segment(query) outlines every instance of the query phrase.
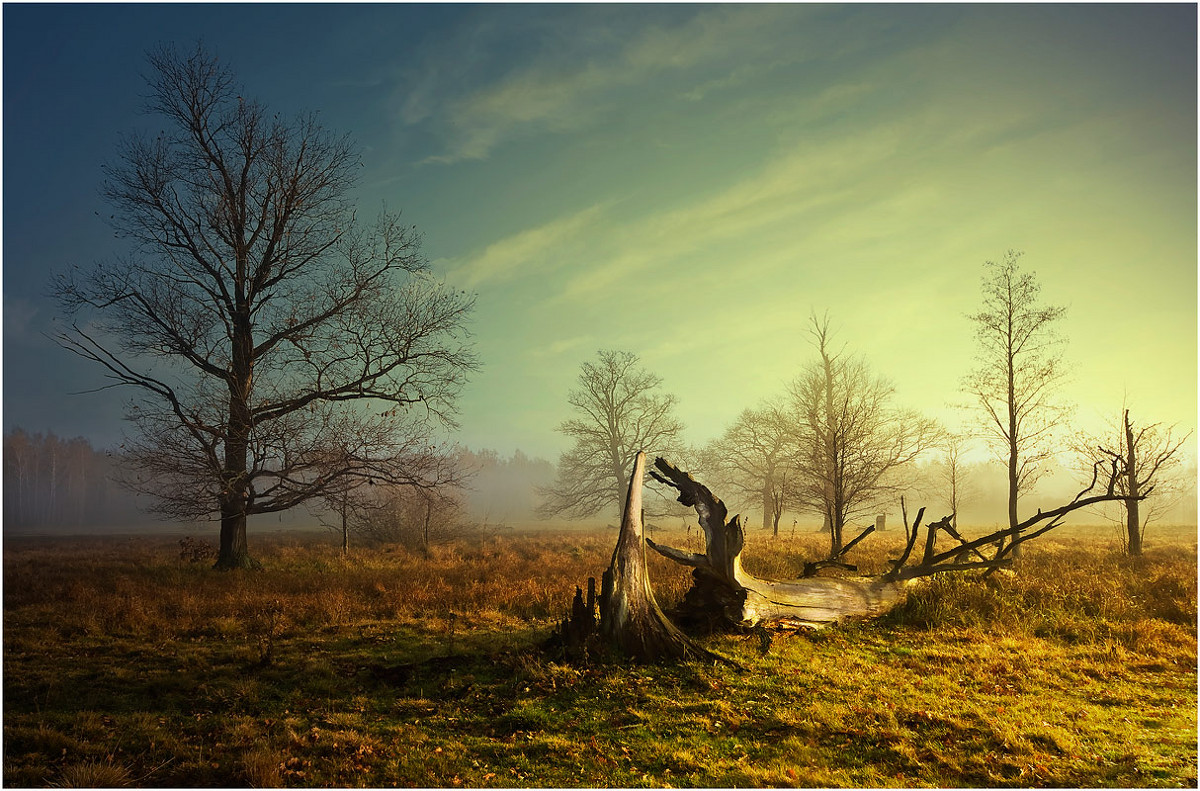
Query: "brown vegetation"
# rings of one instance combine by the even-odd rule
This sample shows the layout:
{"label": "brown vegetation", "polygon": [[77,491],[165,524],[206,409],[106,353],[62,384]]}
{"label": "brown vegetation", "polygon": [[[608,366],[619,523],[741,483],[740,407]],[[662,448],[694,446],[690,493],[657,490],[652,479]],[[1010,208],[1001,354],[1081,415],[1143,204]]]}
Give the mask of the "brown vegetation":
{"label": "brown vegetation", "polygon": [[[536,647],[567,609],[576,584],[607,565],[616,535],[612,530],[513,533],[431,547],[429,556],[399,547],[352,551],[346,558],[329,534],[262,536],[264,570],[229,575],[180,559],[178,537],[10,540],[5,547],[4,736],[6,785],[69,785],[101,778],[136,785],[329,785],[518,786],[747,785],[1187,785],[1195,776],[1196,549],[1194,529],[1165,532],[1141,560],[1124,557],[1108,529],[1066,527],[1032,545],[1018,574],[1000,573],[986,583],[960,574],[923,582],[886,618],[803,637],[777,637],[764,657],[754,636],[724,635],[701,642],[751,670],[688,665],[650,670],[599,664],[575,669],[545,660]],[[827,550],[827,537],[815,532],[777,541],[753,532],[744,557],[751,574],[790,579]],[[692,583],[687,570],[650,553],[655,596],[670,608]],[[855,551],[862,572],[881,574],[903,539],[897,531],[873,536]],[[702,539],[694,529],[659,530],[660,539],[698,552]]]}

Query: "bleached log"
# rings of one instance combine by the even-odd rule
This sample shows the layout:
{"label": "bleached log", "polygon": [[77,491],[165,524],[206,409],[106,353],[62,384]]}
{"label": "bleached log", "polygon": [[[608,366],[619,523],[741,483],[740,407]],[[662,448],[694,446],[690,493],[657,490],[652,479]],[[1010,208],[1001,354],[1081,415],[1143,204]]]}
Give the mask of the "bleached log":
{"label": "bleached log", "polygon": [[679,616],[683,621],[693,623],[722,619],[733,625],[816,628],[854,617],[869,617],[886,611],[902,600],[906,582],[865,577],[831,578],[816,577],[787,582],[762,579],[748,573],[742,568],[741,555],[744,544],[744,534],[738,515],[728,520],[724,503],[690,475],[659,457],[651,476],[679,491],[679,502],[695,509],[705,536],[706,550],[704,554],[688,553],[645,540],[651,547],[666,557],[694,568],[694,583],[680,607]]}

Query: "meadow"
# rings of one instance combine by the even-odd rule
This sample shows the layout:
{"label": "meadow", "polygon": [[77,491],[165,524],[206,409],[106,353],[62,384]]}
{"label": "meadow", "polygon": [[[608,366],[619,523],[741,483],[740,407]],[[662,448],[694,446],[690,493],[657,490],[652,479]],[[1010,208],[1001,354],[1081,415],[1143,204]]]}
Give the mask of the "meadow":
{"label": "meadow", "polygon": [[[540,648],[576,589],[606,566],[617,534],[612,529],[509,531],[414,551],[398,547],[358,548],[343,558],[332,534],[251,534],[262,571],[222,573],[180,557],[179,535],[6,540],[4,548],[4,786],[423,786],[427,787],[732,786],[1019,786],[1196,787],[1196,528],[1152,528],[1145,558],[1124,558],[1109,528],[1064,528],[1031,544],[1019,571],[983,581],[964,575],[943,575],[914,587],[904,604],[883,617],[810,633],[776,634],[765,653],[757,635],[713,635],[701,642],[743,666],[632,666],[613,657],[595,657],[585,666],[565,664]],[[775,540],[755,532],[744,555],[750,572],[784,580],[821,553],[822,535],[802,532]],[[659,601],[668,608],[691,583],[687,570],[655,556],[650,569]],[[869,538],[853,555],[864,572],[878,572],[902,538],[893,531]],[[677,529],[654,534],[669,545],[698,549],[699,536]]]}

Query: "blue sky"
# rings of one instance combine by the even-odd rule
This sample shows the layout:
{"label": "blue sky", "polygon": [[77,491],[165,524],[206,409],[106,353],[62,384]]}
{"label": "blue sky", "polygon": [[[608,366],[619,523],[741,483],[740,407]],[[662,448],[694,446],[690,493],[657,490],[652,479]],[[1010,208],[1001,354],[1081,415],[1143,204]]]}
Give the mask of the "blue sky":
{"label": "blue sky", "polygon": [[4,424],[114,443],[121,432],[121,394],[67,395],[102,383],[99,375],[47,340],[54,308],[44,297],[50,270],[119,254],[99,193],[102,170],[124,132],[154,122],[139,112],[146,50],[168,41],[188,49],[199,39],[235,68],[249,93],[284,114],[316,109],[327,127],[352,134],[364,152],[359,214],[398,208],[425,233],[425,252],[441,275],[479,295],[472,328],[484,366],[463,395],[459,442],[555,458],[565,443],[555,432],[580,365],[602,347],[634,350],[677,396],[688,439],[698,443],[719,434],[742,409],[781,391],[811,354],[803,331],[810,311],[829,311],[840,338],[895,382],[899,401],[957,425],[967,420],[958,386],[974,359],[970,325],[983,261],[1022,248],[1050,303],[1065,304],[1071,381],[1063,391],[1083,425],[1129,401],[1146,419],[1196,425],[1196,11],[1194,5],[655,5],[4,5]]}

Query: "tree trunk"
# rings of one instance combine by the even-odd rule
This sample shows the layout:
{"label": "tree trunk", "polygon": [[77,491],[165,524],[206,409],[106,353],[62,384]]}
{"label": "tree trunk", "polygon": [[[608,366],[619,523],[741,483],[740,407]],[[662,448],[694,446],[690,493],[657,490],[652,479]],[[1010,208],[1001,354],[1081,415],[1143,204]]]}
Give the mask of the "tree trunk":
{"label": "tree trunk", "polygon": [[248,473],[249,442],[253,421],[249,404],[253,367],[249,316],[238,317],[233,344],[233,357],[228,381],[229,391],[229,420],[225,444],[225,454],[223,474],[223,489],[220,500],[221,518],[221,530],[219,554],[214,568],[225,570],[259,567],[247,551],[246,520],[251,501]]}
{"label": "tree trunk", "polygon": [[[763,515],[763,526],[764,530],[771,529],[775,510],[774,505],[773,486],[769,478],[761,493],[761,499]],[[778,533],[777,521],[775,521],[775,529],[773,537],[777,537]]]}
{"label": "tree trunk", "polygon": [[841,510],[840,503],[835,503],[834,512],[830,524],[830,547],[829,558],[834,558],[841,554],[843,549],[843,538],[844,518]]}
{"label": "tree trunk", "polygon": [[[1135,441],[1127,410],[1124,414],[1124,426],[1126,445],[1125,473],[1126,477],[1126,494],[1133,498],[1138,497],[1140,493],[1137,475],[1137,465]],[[1142,555],[1142,527],[1140,521],[1139,499],[1129,499],[1125,501],[1126,516],[1127,550],[1128,555],[1136,557]]]}
{"label": "tree trunk", "polygon": [[222,514],[219,552],[214,568],[221,570],[229,570],[241,568],[258,568],[259,564],[249,555],[248,551],[246,533],[246,517],[244,511],[228,515]]}
{"label": "tree trunk", "polygon": [[431,558],[430,530],[432,511],[432,505],[430,497],[428,493],[422,492],[425,507],[424,512],[422,532],[423,538],[423,554],[426,559]]}
{"label": "tree trunk", "polygon": [[[1019,523],[1018,512],[1019,482],[1019,458],[1017,416],[1014,362],[1014,354],[1011,341],[1012,333],[1010,320],[1007,373],[1008,449],[1008,505],[1009,527],[1014,527]],[[1019,544],[1010,553],[1015,561],[1021,557],[1021,549]]]}
{"label": "tree trunk", "polygon": [[660,458],[654,464],[662,475],[654,475],[658,480],[679,490],[679,502],[695,508],[706,537],[705,554],[693,554],[647,542],[653,548],[668,558],[693,567],[693,585],[677,612],[684,625],[712,628],[722,625],[742,626],[821,627],[847,618],[876,615],[889,609],[902,599],[905,582],[867,578],[841,578],[817,577],[789,582],[778,582],[757,578],[743,570],[740,558],[744,543],[744,534],[737,515],[726,523],[727,510],[723,502],[688,474]]}
{"label": "tree trunk", "polygon": [[348,525],[349,497],[348,492],[343,495],[343,499],[340,511],[341,522],[342,544],[341,548],[343,556],[348,555],[348,538],[349,534]]}

